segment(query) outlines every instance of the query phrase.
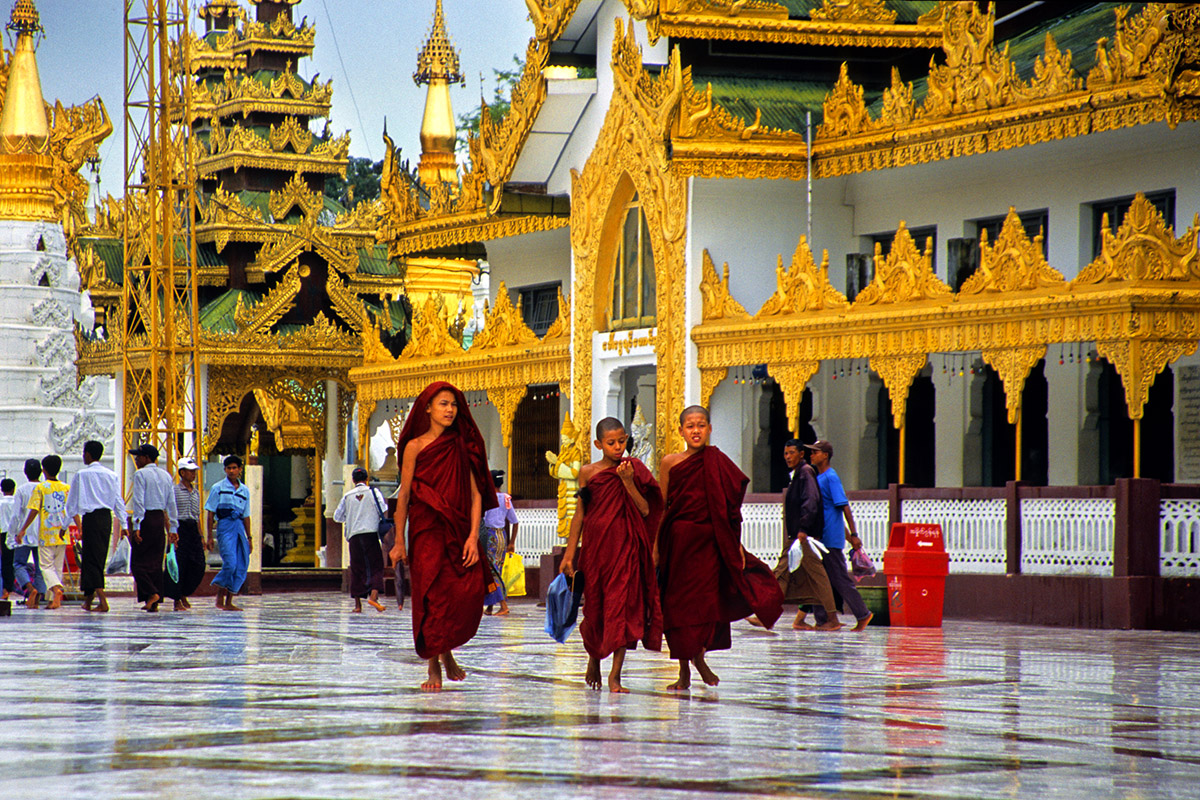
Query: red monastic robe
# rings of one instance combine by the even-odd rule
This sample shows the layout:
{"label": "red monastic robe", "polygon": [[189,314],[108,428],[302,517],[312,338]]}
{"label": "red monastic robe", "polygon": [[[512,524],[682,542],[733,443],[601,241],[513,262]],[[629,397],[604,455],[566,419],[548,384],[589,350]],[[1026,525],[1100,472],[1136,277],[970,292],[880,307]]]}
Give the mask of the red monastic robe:
{"label": "red monastic robe", "polygon": [[662,632],[662,615],[652,556],[652,534],[656,530],[662,510],[662,497],[657,481],[639,459],[626,459],[634,466],[634,483],[649,505],[650,513],[644,519],[614,469],[606,469],[595,474],[581,491],[584,513],[582,540],[578,566],[585,578],[583,618],[580,631],[588,655],[598,659],[604,659],[621,647],[635,648],[639,639],[647,650],[661,650]]}
{"label": "red monastic robe", "polygon": [[729,622],[754,614],[770,629],[782,613],[783,596],[771,569],[747,551],[743,571],[740,536],[741,506],[749,480],[733,462],[716,448],[708,445],[672,468],[668,479],[669,494],[659,537],[659,573],[665,634],[672,659],[693,659],[705,651],[727,649],[731,646]]}
{"label": "red monastic robe", "polygon": [[460,646],[472,638],[480,625],[489,569],[483,553],[475,565],[466,569],[462,564],[463,548],[470,534],[471,480],[480,490],[483,511],[498,505],[481,437],[462,394],[448,383],[440,382],[429,385],[415,401],[397,446],[401,455],[407,443],[429,429],[429,419],[424,407],[444,388],[455,393],[459,409],[454,424],[418,454],[411,487],[408,514],[408,548],[412,595],[413,635],[418,656],[427,660]]}

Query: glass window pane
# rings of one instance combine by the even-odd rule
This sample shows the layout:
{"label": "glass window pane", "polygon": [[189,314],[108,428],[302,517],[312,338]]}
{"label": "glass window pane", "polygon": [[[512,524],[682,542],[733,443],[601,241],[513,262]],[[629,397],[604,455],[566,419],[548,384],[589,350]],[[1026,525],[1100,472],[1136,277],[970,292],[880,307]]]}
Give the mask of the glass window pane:
{"label": "glass window pane", "polygon": [[641,216],[642,239],[642,301],[643,317],[656,317],[656,288],[653,251],[648,226],[644,215]]}
{"label": "glass window pane", "polygon": [[623,311],[621,318],[635,317],[637,313],[638,262],[637,262],[639,249],[638,240],[638,219],[640,215],[639,207],[634,206],[627,212],[623,233],[624,276]]}

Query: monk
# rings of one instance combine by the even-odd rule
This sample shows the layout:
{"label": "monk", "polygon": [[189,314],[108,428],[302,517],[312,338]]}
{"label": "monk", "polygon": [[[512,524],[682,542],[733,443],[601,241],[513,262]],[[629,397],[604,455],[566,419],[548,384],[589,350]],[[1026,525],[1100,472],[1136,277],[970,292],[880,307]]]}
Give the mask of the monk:
{"label": "monk", "polygon": [[[620,680],[626,649],[635,648],[639,639],[647,650],[661,651],[662,617],[652,557],[650,531],[655,531],[662,511],[662,496],[655,478],[638,458],[623,458],[629,440],[622,422],[610,416],[597,423],[595,446],[603,453],[600,460],[582,467],[578,475],[580,504],[576,506],[560,571],[570,577],[575,574],[574,560],[579,551],[579,567],[586,578],[581,634],[589,659],[584,681],[592,689],[600,690],[600,661],[612,655],[612,664],[608,679],[609,692],[627,693]],[[581,534],[586,547],[578,551]]]}
{"label": "monk", "polygon": [[[498,506],[483,441],[462,393],[448,382],[436,382],[428,386],[415,401],[398,441],[402,461],[399,490],[395,511],[396,543],[390,552],[393,563],[409,562],[412,588],[413,635],[418,656],[428,661],[428,678],[420,687],[427,691],[440,691],[444,675],[451,681],[464,681],[466,674],[453,657],[452,650],[473,638],[480,623],[488,578],[486,565],[480,558],[478,538],[482,511]],[[406,548],[403,533],[407,521],[409,534]]]}
{"label": "monk", "polygon": [[783,595],[770,568],[742,547],[740,538],[741,506],[749,479],[727,456],[707,443],[712,430],[708,410],[701,406],[690,406],[681,413],[679,430],[687,449],[664,457],[659,470],[666,503],[654,549],[654,561],[658,565],[665,634],[672,658],[679,660],[679,679],[667,689],[684,692],[691,686],[690,662],[706,684],[716,686],[720,680],[705,661],[706,653],[731,647],[730,622],[755,614],[764,627],[771,628],[782,613]]}

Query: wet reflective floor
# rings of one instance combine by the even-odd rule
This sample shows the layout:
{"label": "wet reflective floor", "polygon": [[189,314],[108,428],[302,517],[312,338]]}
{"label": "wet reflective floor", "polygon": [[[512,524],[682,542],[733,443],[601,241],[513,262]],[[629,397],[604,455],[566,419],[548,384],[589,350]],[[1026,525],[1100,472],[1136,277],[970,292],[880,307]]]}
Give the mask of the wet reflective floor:
{"label": "wet reflective floor", "polygon": [[222,614],[199,602],[194,612],[145,614],[121,598],[108,616],[17,609],[0,623],[0,797],[57,798],[482,798],[941,797],[1131,798],[1200,797],[1200,635],[1174,633],[1073,631],[950,621],[940,630],[872,628],[861,634],[795,633],[786,626],[774,634],[735,624],[732,650],[711,655],[722,683],[678,696],[664,690],[677,671],[666,655],[635,651],[626,660],[626,696],[590,692],[581,681],[586,659],[577,632],[561,647],[543,633],[540,609],[517,604],[511,617],[485,618],[478,637],[458,653],[469,679],[434,696],[418,691],[425,669],[413,652],[409,614],[348,614],[348,600],[331,595],[244,598],[244,614]]}

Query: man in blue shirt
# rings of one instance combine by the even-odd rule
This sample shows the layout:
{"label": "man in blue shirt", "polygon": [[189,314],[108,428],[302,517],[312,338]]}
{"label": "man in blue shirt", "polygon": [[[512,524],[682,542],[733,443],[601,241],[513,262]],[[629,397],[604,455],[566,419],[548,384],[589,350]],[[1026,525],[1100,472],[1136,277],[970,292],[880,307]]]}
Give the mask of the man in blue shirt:
{"label": "man in blue shirt", "polygon": [[[823,504],[823,525],[822,542],[829,551],[821,559],[837,601],[843,599],[857,620],[854,631],[864,631],[874,615],[867,608],[850,577],[843,551],[846,542],[845,527],[849,527],[851,547],[861,547],[861,541],[857,535],[856,525],[840,478],[832,467],[833,447],[827,440],[819,440],[806,446],[811,466],[817,471],[817,482]],[[828,620],[824,607],[818,607],[813,610],[818,625],[822,625]]]}
{"label": "man in blue shirt", "polygon": [[224,459],[225,478],[212,486],[206,500],[208,544],[210,550],[214,548],[214,539],[222,560],[222,567],[210,583],[217,589],[216,607],[221,610],[240,611],[231,598],[240,591],[247,575],[252,545],[250,537],[250,496],[248,488],[241,482],[242,462],[238,456],[230,455]]}

